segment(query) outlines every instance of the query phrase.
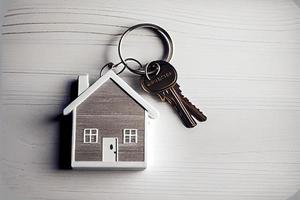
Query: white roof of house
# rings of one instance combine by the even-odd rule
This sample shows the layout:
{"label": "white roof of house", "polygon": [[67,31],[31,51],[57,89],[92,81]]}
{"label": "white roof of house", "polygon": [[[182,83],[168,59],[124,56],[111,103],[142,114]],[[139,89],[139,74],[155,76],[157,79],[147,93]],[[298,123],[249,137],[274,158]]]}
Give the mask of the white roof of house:
{"label": "white roof of house", "polygon": [[72,110],[78,106],[92,94],[108,80],[111,79],[125,91],[130,96],[142,106],[148,113],[151,118],[156,118],[159,116],[159,112],[150,104],[142,97],[136,92],[124,81],[117,75],[115,73],[113,70],[109,70],[108,72],[101,77],[92,85],[83,92],[72,102],[63,110],[63,115],[67,115],[72,112]]}

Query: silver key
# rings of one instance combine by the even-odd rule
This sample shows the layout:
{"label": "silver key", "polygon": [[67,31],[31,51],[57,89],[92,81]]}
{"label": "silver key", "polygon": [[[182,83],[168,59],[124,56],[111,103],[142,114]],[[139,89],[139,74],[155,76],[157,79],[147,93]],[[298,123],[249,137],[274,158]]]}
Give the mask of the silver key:
{"label": "silver key", "polygon": [[184,95],[177,93],[181,90],[176,89],[178,85],[176,82],[177,80],[177,73],[175,69],[172,65],[167,62],[163,61],[155,61],[151,64],[157,64],[161,67],[157,74],[153,75],[148,79],[145,75],[142,79],[141,84],[143,89],[148,92],[159,96],[162,101],[167,101],[175,109],[183,123],[186,127],[191,128],[196,126],[197,124],[193,118],[191,114],[185,105],[188,102],[183,102],[182,97]]}

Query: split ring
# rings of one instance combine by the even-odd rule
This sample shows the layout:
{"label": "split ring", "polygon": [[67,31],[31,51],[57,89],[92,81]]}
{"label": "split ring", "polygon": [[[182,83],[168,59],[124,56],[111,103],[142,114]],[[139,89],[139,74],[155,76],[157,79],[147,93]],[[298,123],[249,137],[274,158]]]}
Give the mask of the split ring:
{"label": "split ring", "polygon": [[[102,75],[102,73],[105,68],[111,69],[116,68],[121,64],[122,64],[124,63],[120,62],[116,64],[115,64],[111,62],[110,62],[106,64],[101,68],[100,73],[100,78]],[[137,60],[133,58],[127,58],[123,61],[126,63],[128,61],[132,61],[136,62],[139,66],[141,68],[143,67],[141,63]],[[126,68],[125,64],[124,66],[123,64],[123,68],[118,72],[115,73],[118,75],[123,72]],[[126,65],[128,66],[127,63]]]}
{"label": "split ring", "polygon": [[[153,62],[149,62],[151,63],[146,64],[145,69],[145,75],[149,81],[150,80],[152,79],[150,77],[149,74],[152,74],[148,72],[149,67],[152,67]],[[157,76],[158,74],[159,73],[161,68],[159,64],[156,62],[153,64],[156,65],[156,70],[155,68],[152,72],[153,74],[155,71]]]}
{"label": "split ring", "polygon": [[[165,44],[167,44],[166,52],[163,58],[164,61],[168,62],[171,60],[173,53],[173,43],[171,38],[167,31],[162,28],[161,27],[154,24],[146,23],[141,23],[143,24],[138,24],[127,29],[121,36],[118,46],[118,53],[121,61],[125,67],[126,67],[132,72],[139,75],[144,75],[146,74],[146,70],[143,66],[137,69],[134,69],[130,67],[126,64],[126,59],[123,59],[121,50],[122,42],[125,36],[134,30],[141,28],[144,28],[151,29],[158,33],[158,34]],[[148,72],[148,74],[151,74],[156,72],[154,71],[152,72]]]}

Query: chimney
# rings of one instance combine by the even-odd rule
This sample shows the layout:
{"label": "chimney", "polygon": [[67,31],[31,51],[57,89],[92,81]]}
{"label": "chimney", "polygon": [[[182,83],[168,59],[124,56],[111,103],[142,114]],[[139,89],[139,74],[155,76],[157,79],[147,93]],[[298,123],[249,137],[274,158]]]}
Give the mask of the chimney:
{"label": "chimney", "polygon": [[78,76],[78,96],[86,90],[89,86],[89,77],[87,73],[86,75],[82,75]]}

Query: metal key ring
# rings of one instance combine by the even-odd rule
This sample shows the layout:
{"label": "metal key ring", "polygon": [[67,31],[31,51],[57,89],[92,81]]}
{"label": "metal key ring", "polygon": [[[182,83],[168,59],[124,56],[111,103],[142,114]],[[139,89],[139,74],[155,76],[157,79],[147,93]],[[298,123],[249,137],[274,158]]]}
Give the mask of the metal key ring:
{"label": "metal key ring", "polygon": [[[152,62],[146,64],[145,69],[145,74],[147,79],[150,80],[151,80],[150,76],[149,75],[149,71],[148,73],[149,66],[153,66],[150,64],[154,64],[152,63],[156,61],[152,61]],[[156,69],[151,72],[154,73],[155,72],[157,76],[158,74],[159,73],[161,68],[159,64],[157,63],[153,63],[156,65]]]}
{"label": "metal key ring", "polygon": [[[167,44],[167,51],[164,56],[163,59],[164,61],[168,62],[171,60],[173,53],[173,43],[171,38],[167,31],[157,25],[148,23],[141,23],[143,24],[138,24],[129,28],[121,35],[118,46],[118,53],[121,61],[125,67],[126,67],[132,72],[139,75],[145,75],[146,73],[145,69],[142,69],[146,67],[142,67],[138,69],[134,69],[128,66],[122,56],[121,48],[122,42],[125,36],[134,30],[140,28],[146,28],[151,29],[155,31],[159,34],[160,37],[164,39],[164,43]],[[148,74],[156,73],[154,72],[156,71],[152,72],[148,72]]]}
{"label": "metal key ring", "polygon": [[[116,64],[115,64],[111,62],[110,62],[106,64],[105,64],[101,69],[99,74],[101,78],[103,70],[106,68],[110,69],[117,68],[120,64],[124,64],[121,62],[120,62]],[[137,63],[140,67],[141,68],[142,68],[142,64],[137,60],[133,58],[126,58],[125,60],[125,64],[128,61],[133,61]],[[118,72],[115,73],[118,75],[123,72],[126,68],[126,66],[122,66],[124,67]]]}

